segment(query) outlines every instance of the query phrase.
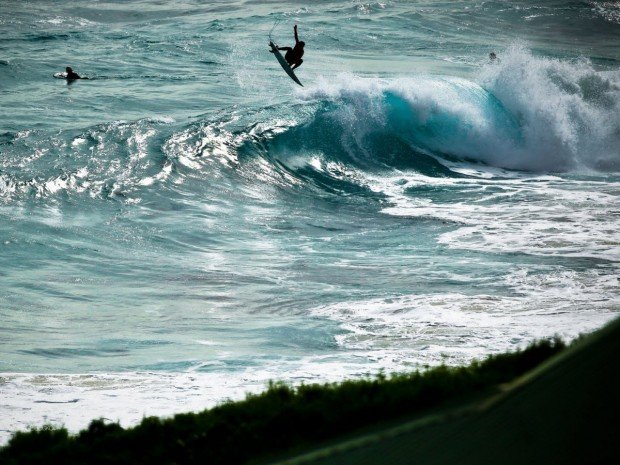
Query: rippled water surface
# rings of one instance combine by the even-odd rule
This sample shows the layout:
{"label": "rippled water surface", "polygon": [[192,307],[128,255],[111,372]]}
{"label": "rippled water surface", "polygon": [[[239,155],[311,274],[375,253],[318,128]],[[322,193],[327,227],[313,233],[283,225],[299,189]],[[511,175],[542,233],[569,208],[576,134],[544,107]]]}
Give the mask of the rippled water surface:
{"label": "rippled water surface", "polygon": [[[51,422],[76,429],[101,416],[129,425],[146,416],[200,409],[263,388],[270,378],[294,383],[333,380],[446,363],[455,365],[557,334],[568,339],[597,328],[616,316],[619,309],[620,203],[620,11],[617,2],[420,2],[94,1],[1,2],[0,19],[0,440],[16,429]],[[305,87],[295,86],[268,52],[268,37],[290,46],[295,22],[307,50],[297,74]],[[90,79],[70,82],[52,77],[67,66]]]}

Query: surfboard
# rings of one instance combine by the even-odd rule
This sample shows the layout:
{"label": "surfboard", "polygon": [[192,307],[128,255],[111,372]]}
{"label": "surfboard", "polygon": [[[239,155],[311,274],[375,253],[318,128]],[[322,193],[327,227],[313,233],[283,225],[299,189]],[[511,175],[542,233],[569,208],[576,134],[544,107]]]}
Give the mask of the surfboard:
{"label": "surfboard", "polygon": [[277,48],[277,45],[271,42],[269,44],[273,53],[281,66],[290,77],[298,84],[303,87],[303,85],[296,76],[292,69],[286,61],[280,52]]}

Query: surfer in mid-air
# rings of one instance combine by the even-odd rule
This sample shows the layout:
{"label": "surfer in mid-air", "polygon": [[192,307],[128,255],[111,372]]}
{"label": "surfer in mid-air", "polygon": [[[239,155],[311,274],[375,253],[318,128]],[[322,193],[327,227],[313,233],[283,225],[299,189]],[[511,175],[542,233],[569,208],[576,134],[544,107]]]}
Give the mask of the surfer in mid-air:
{"label": "surfer in mid-air", "polygon": [[294,48],[288,47],[278,47],[278,51],[279,50],[287,51],[284,57],[286,61],[291,67],[293,70],[299,67],[304,61],[300,58],[304,55],[304,50],[305,42],[299,41],[298,36],[297,30],[297,26],[295,23],[294,28],[294,37],[296,42]]}

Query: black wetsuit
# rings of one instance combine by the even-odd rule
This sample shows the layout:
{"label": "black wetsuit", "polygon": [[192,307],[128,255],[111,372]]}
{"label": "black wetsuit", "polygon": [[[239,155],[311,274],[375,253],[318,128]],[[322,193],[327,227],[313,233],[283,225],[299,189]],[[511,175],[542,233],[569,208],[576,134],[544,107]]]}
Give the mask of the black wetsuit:
{"label": "black wetsuit", "polygon": [[294,35],[296,43],[293,48],[289,47],[278,47],[278,50],[286,50],[286,53],[284,57],[288,64],[294,69],[300,66],[303,62],[302,57],[304,54],[304,42],[299,41],[297,33],[297,28],[295,25],[294,31]]}
{"label": "black wetsuit", "polygon": [[303,61],[301,58],[304,53],[304,47],[297,43],[292,49],[287,47],[287,51],[284,57],[287,62],[292,66],[298,63],[298,67]]}

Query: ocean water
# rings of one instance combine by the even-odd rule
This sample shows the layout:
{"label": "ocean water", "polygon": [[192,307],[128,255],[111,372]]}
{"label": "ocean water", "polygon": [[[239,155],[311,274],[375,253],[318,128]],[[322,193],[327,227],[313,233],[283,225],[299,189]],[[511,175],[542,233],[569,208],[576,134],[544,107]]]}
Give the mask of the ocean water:
{"label": "ocean water", "polygon": [[[618,2],[500,1],[312,1],[2,1],[0,7],[0,443],[13,431],[50,422],[76,430],[98,416],[130,426],[145,417],[201,409],[263,389],[269,380],[311,383],[465,362],[557,334],[569,340],[616,317],[620,309],[620,7]],[[281,45],[291,45],[295,22],[307,50],[297,74],[305,87],[295,86],[268,52],[268,35]],[[91,79],[70,83],[52,76],[67,66]]]}

